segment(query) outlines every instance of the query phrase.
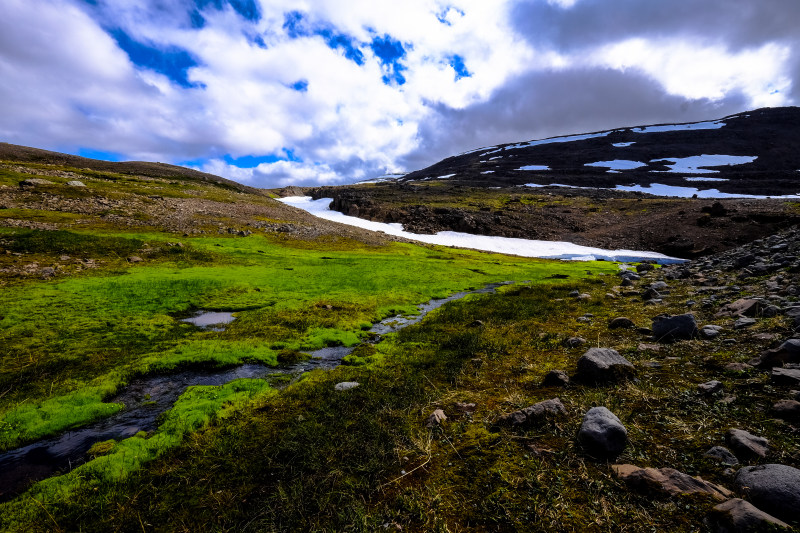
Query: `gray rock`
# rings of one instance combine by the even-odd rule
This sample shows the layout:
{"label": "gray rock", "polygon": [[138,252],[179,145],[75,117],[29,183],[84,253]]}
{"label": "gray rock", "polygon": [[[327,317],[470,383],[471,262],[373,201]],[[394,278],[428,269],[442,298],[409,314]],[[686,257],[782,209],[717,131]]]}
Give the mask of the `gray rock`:
{"label": "gray rock", "polygon": [[614,319],[609,322],[608,327],[610,329],[627,328],[627,329],[636,327],[633,321],[626,317],[619,317]]}
{"label": "gray rock", "polygon": [[651,288],[647,288],[642,294],[642,300],[647,301],[654,300],[658,300],[662,298],[661,293]]}
{"label": "gray rock", "polygon": [[663,281],[658,281],[651,284],[650,288],[657,291],[662,291],[668,289],[669,287],[667,283]]}
{"label": "gray rock", "polygon": [[570,380],[568,375],[564,371],[558,370],[553,370],[546,374],[542,382],[542,387],[565,387],[569,384]]}
{"label": "gray rock", "polygon": [[591,348],[577,361],[577,377],[583,381],[592,382],[604,382],[631,379],[635,374],[635,368],[628,360],[623,357],[615,350],[608,348]]}
{"label": "gray rock", "polygon": [[578,433],[578,441],[588,455],[602,459],[609,459],[616,458],[624,449],[627,444],[627,430],[615,414],[604,407],[594,407],[587,412]]}
{"label": "gray rock", "polygon": [[637,265],[636,266],[636,270],[638,273],[642,273],[647,272],[654,270],[654,265],[647,263],[641,263]]}
{"label": "gray rock", "polygon": [[760,510],[745,500],[734,498],[714,507],[708,518],[708,524],[715,533],[732,533],[749,532],[754,533],[771,530],[768,528],[789,528],[788,524]]}
{"label": "gray rock", "polygon": [[86,185],[82,182],[77,180],[67,181],[66,185],[74,187],[86,187]]}
{"label": "gray rock", "polygon": [[692,339],[698,335],[697,323],[693,314],[681,314],[683,315],[657,317],[653,321],[652,331],[656,340],[663,342],[668,342],[683,339]]}
{"label": "gray rock", "polygon": [[746,363],[732,362],[727,364],[723,367],[725,371],[732,372],[745,372],[753,369],[754,367]]}
{"label": "gray rock", "polygon": [[792,385],[796,385],[800,384],[800,370],[785,368],[772,368],[771,379],[774,384]]}
{"label": "gray rock", "polygon": [[447,420],[447,417],[442,409],[436,409],[429,416],[426,420],[426,424],[424,425],[428,428],[439,427],[443,422]]}
{"label": "gray rock", "polygon": [[723,327],[715,325],[707,325],[700,328],[699,333],[700,337],[704,339],[709,340],[713,339],[719,336]]}
{"label": "gray rock", "polygon": [[127,258],[127,261],[131,263],[138,263],[143,261],[141,257],[137,256],[131,256]]}
{"label": "gray rock", "polygon": [[19,185],[21,187],[33,187],[47,185],[51,185],[55,184],[51,181],[39,178],[30,178],[22,181]]}
{"label": "gray rock", "polygon": [[587,343],[586,339],[579,337],[570,337],[564,341],[564,345],[570,348],[577,348]]}
{"label": "gray rock", "polygon": [[771,368],[777,366],[782,366],[787,363],[795,363],[800,362],[800,339],[789,339],[782,344],[777,348],[762,352],[757,362],[757,366],[764,368]]}
{"label": "gray rock", "polygon": [[502,425],[509,425],[513,427],[529,426],[545,422],[562,416],[566,414],[566,409],[558,397],[550,400],[543,401],[533,405],[517,411],[503,415],[498,419],[498,423]]}
{"label": "gray rock", "polygon": [[787,465],[775,464],[762,465],[745,467],[740,470],[735,479],[735,485],[745,496],[751,502],[760,509],[782,520],[791,521],[797,520],[800,515],[800,470]]}
{"label": "gray rock", "polygon": [[335,390],[338,391],[344,391],[356,388],[356,387],[360,386],[360,383],[356,382],[340,382],[335,385]]}
{"label": "gray rock", "polygon": [[698,385],[698,391],[702,394],[707,395],[711,395],[716,393],[722,391],[724,385],[719,381],[713,380]]}
{"label": "gray rock", "polygon": [[773,405],[773,411],[777,417],[791,422],[800,421],[800,402],[793,400],[781,400]]}
{"label": "gray rock", "polygon": [[756,319],[748,317],[741,317],[735,321],[734,325],[734,329],[743,329],[751,327],[757,323]]}
{"label": "gray rock", "polygon": [[760,316],[766,304],[763,300],[757,299],[741,299],[724,306],[717,312],[715,316],[720,317],[740,317],[747,316],[749,317]]}
{"label": "gray rock", "polygon": [[627,464],[612,465],[612,469],[618,477],[624,481],[630,488],[644,494],[663,497],[670,497],[682,495],[707,495],[719,501],[725,500],[733,495],[730,491],[725,488],[703,480],[699,478],[695,478],[672,468],[642,468]]}
{"label": "gray rock", "polygon": [[744,430],[732,428],[726,434],[726,441],[738,458],[743,459],[763,458],[767,455],[769,441],[762,437],[756,436]]}
{"label": "gray rock", "polygon": [[726,448],[721,446],[714,446],[705,453],[703,456],[708,457],[728,466],[733,466],[739,464],[738,460],[732,452]]}

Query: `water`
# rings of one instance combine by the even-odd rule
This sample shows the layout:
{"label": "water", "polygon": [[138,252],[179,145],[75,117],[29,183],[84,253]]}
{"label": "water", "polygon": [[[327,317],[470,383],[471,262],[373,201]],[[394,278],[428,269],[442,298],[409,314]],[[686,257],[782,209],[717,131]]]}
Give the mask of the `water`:
{"label": "water", "polygon": [[[96,443],[112,439],[119,440],[130,437],[141,431],[154,431],[157,427],[159,415],[170,409],[187,387],[199,385],[219,386],[240,378],[261,379],[274,375],[297,375],[316,368],[329,369],[338,366],[343,358],[353,352],[355,347],[325,347],[310,353],[311,359],[287,366],[273,367],[256,364],[247,364],[224,370],[204,371],[189,370],[173,374],[148,376],[134,380],[108,402],[124,404],[124,409],[116,414],[86,426],[68,431],[58,436],[41,440],[26,446],[0,454],[0,501],[8,500],[25,490],[33,483],[59,473],[66,472],[87,461],[86,452]],[[435,299],[418,306],[418,314],[411,316],[396,316],[387,318],[373,326],[369,331],[374,334],[368,342],[373,343],[379,342],[381,336],[419,322],[431,311],[469,294],[490,294],[505,283],[496,283],[477,290],[459,292],[442,299]],[[232,321],[233,313],[201,312],[185,321],[207,328]]]}

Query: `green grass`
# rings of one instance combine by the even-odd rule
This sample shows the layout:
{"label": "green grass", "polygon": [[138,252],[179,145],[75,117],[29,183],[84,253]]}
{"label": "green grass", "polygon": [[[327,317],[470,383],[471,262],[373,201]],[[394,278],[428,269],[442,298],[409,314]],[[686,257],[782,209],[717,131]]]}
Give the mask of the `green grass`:
{"label": "green grass", "polygon": [[[635,349],[640,336],[632,330],[607,330],[607,320],[624,313],[642,325],[664,310],[676,312],[679,306],[646,307],[639,301],[605,299],[610,279],[504,288],[497,296],[476,296],[444,306],[419,323],[358,354],[360,364],[312,374],[276,395],[257,399],[122,479],[103,482],[65,498],[51,498],[39,506],[29,500],[1,508],[8,517],[27,516],[20,524],[34,531],[56,527],[87,531],[132,530],[155,523],[163,530],[374,531],[398,525],[405,531],[674,531],[703,530],[702,519],[716,502],[698,497],[658,498],[636,494],[614,478],[607,464],[586,458],[574,440],[582,415],[593,405],[605,405],[617,414],[629,430],[630,444],[618,461],[644,466],[668,466],[728,487],[732,486],[720,467],[702,456],[706,449],[721,444],[727,427],[741,427],[771,439],[773,454],[767,461],[796,465],[797,436],[768,415],[768,406],[787,392],[768,385],[760,375],[723,376],[727,391],[738,397],[729,405],[697,394],[696,384],[721,375],[719,364],[744,357],[743,348],[725,347],[721,342],[689,341],[664,346],[655,356],[664,366],[656,369],[645,365],[655,354]],[[578,333],[594,345],[615,347],[637,365],[639,382],[602,386],[573,385],[565,390],[538,387],[545,372],[557,368],[571,372],[585,348],[565,349],[561,341]],[[517,431],[494,427],[498,415],[559,395],[569,413],[563,420]],[[444,409],[449,419],[441,428],[427,429],[423,421],[436,408]],[[456,413],[455,402],[476,402],[477,410],[470,417]],[[336,393],[334,383],[358,380],[359,388]],[[584,302],[566,296],[573,288],[593,295]],[[589,311],[596,315],[591,323],[576,321]],[[771,322],[759,327],[781,330],[783,323]]]}
{"label": "green grass", "polygon": [[[288,246],[257,235],[245,238],[184,238],[185,246],[166,246],[176,238],[168,234],[146,233],[47,232],[19,231],[2,233],[7,247],[30,254],[78,252],[110,258],[109,266],[52,281],[25,282],[6,287],[0,295],[1,322],[0,339],[0,446],[5,448],[89,421],[116,408],[101,401],[133,376],[189,364],[224,365],[253,361],[275,364],[277,351],[285,349],[306,351],[331,345],[354,345],[363,337],[365,326],[391,314],[411,312],[417,303],[494,281],[543,279],[555,272],[568,272],[577,277],[615,269],[610,263],[566,264],[403,244],[371,247],[349,243],[318,244],[319,250]],[[202,331],[177,319],[194,309],[235,310],[238,318],[222,332]],[[145,264],[130,266],[115,258],[144,248],[154,251]],[[82,396],[86,408],[74,412],[75,392],[91,386],[93,393]]]}

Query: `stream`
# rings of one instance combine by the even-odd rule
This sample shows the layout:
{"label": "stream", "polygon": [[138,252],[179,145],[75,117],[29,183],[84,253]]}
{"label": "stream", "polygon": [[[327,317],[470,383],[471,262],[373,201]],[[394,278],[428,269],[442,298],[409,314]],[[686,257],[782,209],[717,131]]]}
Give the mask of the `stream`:
{"label": "stream", "polygon": [[[184,391],[191,386],[204,385],[219,386],[240,378],[258,379],[276,375],[297,375],[313,369],[332,369],[339,365],[342,359],[353,351],[356,347],[335,346],[309,352],[312,358],[295,364],[273,367],[257,364],[245,364],[229,369],[213,371],[187,370],[171,374],[146,376],[132,380],[122,391],[107,401],[125,405],[120,412],[85,426],[0,454],[0,502],[10,500],[37,481],[65,472],[87,461],[86,452],[96,443],[112,439],[119,440],[133,436],[139,432],[156,430],[159,416],[170,409]],[[429,312],[451,301],[460,299],[470,294],[487,294],[510,282],[490,284],[481,289],[459,292],[442,299],[435,299],[419,305],[417,315],[389,317],[373,325],[369,332],[374,334],[368,343],[378,343],[381,336],[420,322]],[[220,331],[225,323],[235,320],[231,313],[201,312],[186,320],[204,329]]]}

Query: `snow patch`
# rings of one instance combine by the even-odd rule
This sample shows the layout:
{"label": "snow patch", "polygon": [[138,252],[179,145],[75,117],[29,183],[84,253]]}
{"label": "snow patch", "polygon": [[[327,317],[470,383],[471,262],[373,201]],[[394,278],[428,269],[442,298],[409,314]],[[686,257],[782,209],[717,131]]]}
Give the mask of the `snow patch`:
{"label": "snow patch", "polygon": [[633,145],[637,143],[633,142],[621,142],[619,143],[613,143],[612,146],[616,147],[620,147],[620,148],[624,147],[628,147]]}
{"label": "snow patch", "polygon": [[286,197],[278,200],[284,203],[306,211],[320,218],[366,229],[385,233],[435,245],[452,246],[529,257],[574,260],[596,260],[600,259],[626,262],[651,259],[664,264],[684,261],[654,252],[623,250],[608,250],[578,245],[567,242],[543,241],[477,235],[448,231],[440,232],[434,235],[421,235],[404,231],[401,224],[375,222],[345,215],[339,212],[330,210],[331,198],[313,200],[309,197]]}
{"label": "snow patch", "polygon": [[607,167],[612,171],[627,170],[639,168],[647,164],[638,161],[624,160],[612,160],[610,161],[601,161],[587,164],[584,166],[601,167]]}
{"label": "snow patch", "polygon": [[648,187],[644,187],[640,185],[627,186],[619,185],[615,186],[617,190],[632,192],[641,192],[661,196],[689,198],[695,195],[699,198],[733,198],[766,199],[770,198],[781,199],[795,199],[800,198],[800,195],[769,196],[740,194],[734,193],[723,193],[716,189],[699,190],[695,188],[675,186],[653,183]]}
{"label": "snow patch", "polygon": [[663,172],[682,173],[718,173],[718,170],[709,169],[700,167],[709,167],[739,165],[751,163],[757,159],[757,156],[744,156],[716,155],[702,154],[702,155],[679,158],[663,158],[651,161],[651,163],[657,161],[669,161],[670,170]]}
{"label": "snow patch", "polygon": [[678,131],[701,130],[719,129],[727,125],[721,121],[708,121],[706,122],[702,122],[683,124],[674,124],[650,126],[634,128],[633,131],[637,133],[656,133]]}
{"label": "snow patch", "polygon": [[519,168],[516,170],[527,171],[543,171],[550,170],[550,167],[546,165],[528,165]]}
{"label": "snow patch", "polygon": [[495,171],[491,170],[487,171],[484,171],[480,173],[482,174],[488,174],[495,173]]}
{"label": "snow patch", "polygon": [[709,182],[722,182],[729,181],[729,179],[712,177],[685,177],[684,179],[685,181],[696,182],[706,181]]}

